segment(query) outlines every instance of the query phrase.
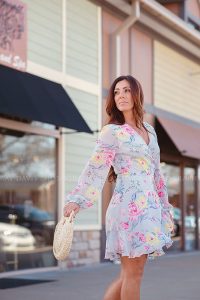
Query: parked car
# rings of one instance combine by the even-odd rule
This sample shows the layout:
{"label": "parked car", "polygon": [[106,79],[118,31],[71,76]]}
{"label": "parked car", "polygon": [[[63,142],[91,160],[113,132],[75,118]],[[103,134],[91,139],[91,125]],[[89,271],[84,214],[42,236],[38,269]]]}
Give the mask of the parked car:
{"label": "parked car", "polygon": [[36,241],[30,230],[19,225],[11,224],[0,222],[0,249],[1,251],[12,252],[28,251],[33,250],[35,247]]}
{"label": "parked car", "polygon": [[15,205],[0,205],[0,221],[8,223],[13,223],[13,219],[16,224],[17,224],[29,229],[32,233],[36,240],[37,246],[52,245],[55,222],[53,215],[48,212],[32,206],[28,206],[21,204]]}

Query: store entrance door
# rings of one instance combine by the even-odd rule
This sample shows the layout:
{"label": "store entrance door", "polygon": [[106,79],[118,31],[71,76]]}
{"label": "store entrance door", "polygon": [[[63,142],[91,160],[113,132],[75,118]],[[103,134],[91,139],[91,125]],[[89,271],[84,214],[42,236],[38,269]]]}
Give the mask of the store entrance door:
{"label": "store entrance door", "polygon": [[196,243],[197,239],[196,235],[197,223],[197,212],[196,214],[197,206],[197,195],[195,185],[195,181],[196,177],[195,172],[195,167],[185,166],[184,169],[184,187],[185,217],[184,215],[185,223],[184,221],[185,227],[185,250],[188,251],[195,250],[196,248]]}
{"label": "store entrance door", "polygon": [[161,165],[162,171],[166,180],[167,187],[169,199],[170,204],[173,206],[173,210],[171,212],[173,216],[175,226],[174,233],[172,236],[173,243],[172,247],[169,248],[168,251],[180,251],[182,247],[182,215],[181,194],[180,173],[180,166],[175,164],[162,162]]}
{"label": "store entrance door", "polygon": [[192,251],[198,248],[198,240],[199,232],[198,227],[200,227],[200,216],[198,215],[198,211],[197,180],[197,166],[186,161],[183,161],[179,164],[162,162],[161,164],[162,170],[166,179],[169,201],[173,206],[172,212],[175,226],[174,232],[172,236],[173,244],[167,251]]}

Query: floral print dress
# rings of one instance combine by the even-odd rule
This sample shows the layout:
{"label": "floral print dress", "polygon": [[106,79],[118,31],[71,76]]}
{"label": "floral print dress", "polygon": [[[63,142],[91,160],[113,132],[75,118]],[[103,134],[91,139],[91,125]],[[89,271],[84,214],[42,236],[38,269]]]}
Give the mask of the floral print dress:
{"label": "floral print dress", "polygon": [[106,213],[106,245],[105,258],[112,260],[119,260],[121,256],[127,256],[130,258],[138,257],[144,254],[148,254],[148,258],[164,255],[163,246],[170,247],[172,243],[171,237],[171,233],[173,229],[173,223],[170,211],[172,207],[169,203],[166,187],[160,168],[160,152],[155,131],[153,127],[144,121],[144,125],[148,131],[149,139],[149,144],[146,143],[139,133],[126,123],[122,125],[110,124],[104,126],[97,141],[93,154],[86,165],[78,181],[77,185],[71,193],[66,196],[66,202],[75,202],[80,205],[80,208],[87,208],[93,205],[101,196],[101,192],[111,166],[112,165],[117,176],[115,188]]}

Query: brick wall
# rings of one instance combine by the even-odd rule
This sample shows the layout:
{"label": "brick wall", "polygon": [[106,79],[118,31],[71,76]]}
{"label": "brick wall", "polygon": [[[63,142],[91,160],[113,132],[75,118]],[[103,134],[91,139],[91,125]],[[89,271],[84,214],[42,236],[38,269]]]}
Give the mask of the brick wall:
{"label": "brick wall", "polygon": [[100,231],[93,231],[89,230],[91,231],[74,231],[74,235],[73,242],[69,257],[68,258],[66,262],[67,264],[67,268],[70,268],[78,266],[100,262]]}

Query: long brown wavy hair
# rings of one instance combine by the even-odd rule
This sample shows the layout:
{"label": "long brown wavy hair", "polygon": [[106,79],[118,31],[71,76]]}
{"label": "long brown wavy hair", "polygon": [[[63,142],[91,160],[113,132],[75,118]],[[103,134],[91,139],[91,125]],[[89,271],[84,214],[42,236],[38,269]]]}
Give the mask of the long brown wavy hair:
{"label": "long brown wavy hair", "polygon": [[[110,88],[107,99],[106,106],[106,110],[108,117],[107,125],[108,124],[112,124],[123,125],[125,122],[124,116],[122,112],[118,110],[118,109],[116,105],[114,97],[114,91],[117,83],[123,80],[125,80],[129,82],[131,91],[132,98],[134,103],[133,110],[133,114],[136,122],[136,126],[139,128],[144,127],[143,123],[144,111],[143,107],[144,101],[144,96],[141,84],[139,82],[137,79],[130,75],[125,75],[127,76],[121,76],[115,79]],[[113,167],[111,167],[109,173],[108,178],[109,182],[116,181],[117,176],[115,172]]]}

